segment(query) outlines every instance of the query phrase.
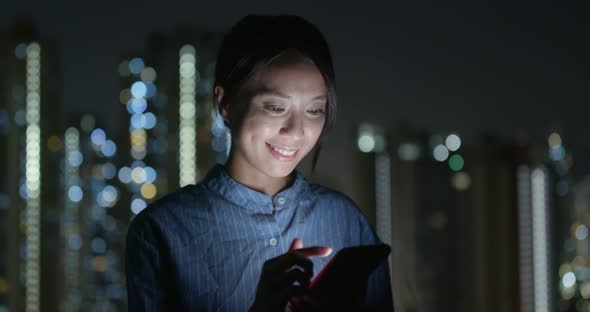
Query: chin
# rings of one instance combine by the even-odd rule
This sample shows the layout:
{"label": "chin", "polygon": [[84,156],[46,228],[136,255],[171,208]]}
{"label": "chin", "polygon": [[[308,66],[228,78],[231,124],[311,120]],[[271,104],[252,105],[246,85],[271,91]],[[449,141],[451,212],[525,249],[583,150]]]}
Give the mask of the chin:
{"label": "chin", "polygon": [[295,166],[289,165],[285,165],[281,166],[276,166],[272,167],[270,166],[266,166],[264,172],[269,176],[275,178],[283,178],[288,176],[292,173],[295,168]]}

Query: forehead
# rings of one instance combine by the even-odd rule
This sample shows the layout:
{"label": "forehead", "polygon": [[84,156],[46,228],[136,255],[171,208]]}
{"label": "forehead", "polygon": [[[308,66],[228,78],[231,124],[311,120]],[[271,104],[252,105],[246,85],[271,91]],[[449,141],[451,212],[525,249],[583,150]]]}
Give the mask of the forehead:
{"label": "forehead", "polygon": [[283,92],[294,92],[315,93],[318,95],[326,93],[326,88],[324,79],[321,73],[317,67],[311,60],[302,57],[296,58],[283,58],[279,57],[260,70],[255,76],[250,79],[246,85],[247,89],[255,93],[261,90],[275,90]]}

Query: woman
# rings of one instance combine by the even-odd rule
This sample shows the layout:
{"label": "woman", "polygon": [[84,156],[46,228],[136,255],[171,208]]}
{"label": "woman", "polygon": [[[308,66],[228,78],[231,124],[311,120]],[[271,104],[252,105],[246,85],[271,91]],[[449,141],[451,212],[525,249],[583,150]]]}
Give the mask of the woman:
{"label": "woman", "polygon": [[[333,66],[327,43],[316,27],[299,17],[283,16],[248,16],[239,21],[224,38],[218,56],[214,89],[215,102],[232,135],[232,148],[227,163],[213,168],[201,182],[181,189],[153,203],[133,219],[127,235],[126,266],[129,307],[131,311],[281,311],[288,307],[289,298],[303,294],[303,290],[338,250],[348,246],[378,244],[379,240],[363,214],[347,196],[324,187],[308,183],[294,167],[314,148],[313,168],[316,163],[321,141],[334,123],[336,107]],[[393,310],[387,262],[370,276],[364,309],[384,311]]]}

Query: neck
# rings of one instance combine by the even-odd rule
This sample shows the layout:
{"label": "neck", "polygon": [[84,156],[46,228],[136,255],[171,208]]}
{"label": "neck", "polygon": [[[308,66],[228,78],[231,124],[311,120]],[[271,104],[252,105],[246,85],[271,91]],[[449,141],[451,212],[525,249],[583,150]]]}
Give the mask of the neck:
{"label": "neck", "polygon": [[234,180],[247,187],[262,193],[272,198],[279,192],[288,186],[292,180],[292,176],[290,175],[283,177],[273,177],[266,175],[252,167],[250,164],[234,159],[229,159],[225,166],[228,173]]}

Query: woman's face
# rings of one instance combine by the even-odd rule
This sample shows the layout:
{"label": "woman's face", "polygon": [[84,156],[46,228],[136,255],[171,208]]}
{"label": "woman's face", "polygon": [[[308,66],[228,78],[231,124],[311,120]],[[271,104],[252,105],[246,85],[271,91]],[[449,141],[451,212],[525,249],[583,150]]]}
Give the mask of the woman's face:
{"label": "woman's face", "polygon": [[[233,133],[232,151],[231,160],[232,166],[237,165],[248,175],[252,174],[257,175],[261,174],[271,177],[278,178],[288,176],[315,145],[322,131],[324,124],[327,99],[327,92],[323,77],[317,68],[312,62],[303,60],[296,62],[274,62],[244,86],[249,95],[249,106],[241,124],[238,134]],[[227,117],[227,111],[222,110],[222,114]]]}

